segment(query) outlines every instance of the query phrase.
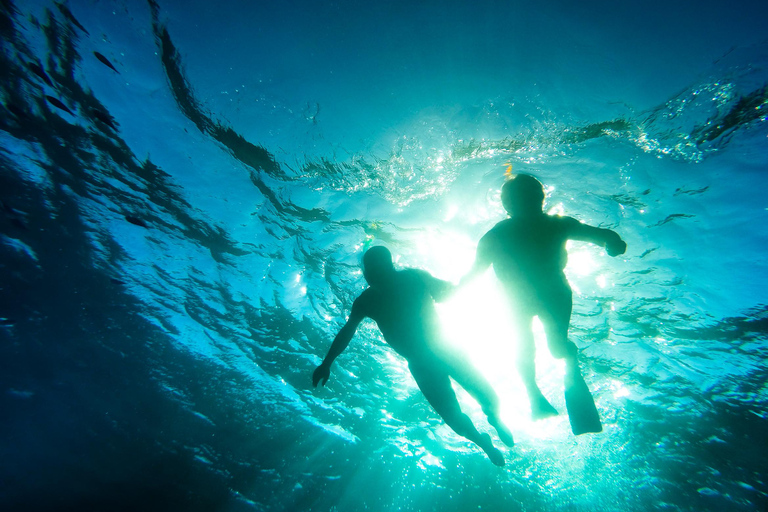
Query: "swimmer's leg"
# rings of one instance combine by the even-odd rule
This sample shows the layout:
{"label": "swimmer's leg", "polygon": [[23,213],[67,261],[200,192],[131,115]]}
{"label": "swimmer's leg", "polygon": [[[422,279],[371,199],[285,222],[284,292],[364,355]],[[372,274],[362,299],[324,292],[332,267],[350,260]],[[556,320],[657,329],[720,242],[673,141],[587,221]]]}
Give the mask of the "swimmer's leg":
{"label": "swimmer's leg", "polygon": [[486,415],[489,423],[496,431],[501,441],[510,448],[515,444],[511,431],[501,420],[499,416],[499,403],[498,396],[484,376],[469,362],[465,356],[453,353],[447,363],[451,377],[471,395],[479,404]]}
{"label": "swimmer's leg", "polygon": [[545,313],[540,316],[547,337],[547,341],[550,351],[555,358],[564,359],[566,363],[565,384],[565,399],[572,431],[576,435],[587,433],[595,433],[603,430],[593,398],[584,380],[579,367],[578,358],[578,350],[575,344],[568,339],[568,333],[572,304],[571,292],[569,288],[566,293],[559,294],[553,299],[549,301]]}
{"label": "swimmer's leg", "polygon": [[549,293],[547,299],[543,301],[543,306],[538,316],[542,323],[546,335],[548,347],[554,358],[565,359],[567,371],[579,371],[577,357],[578,350],[575,344],[568,339],[568,332],[572,308],[572,293],[569,287],[564,287],[556,292]]}
{"label": "swimmer's leg", "polygon": [[518,338],[517,367],[526,389],[531,405],[532,420],[537,420],[557,415],[557,411],[546,399],[538,386],[536,379],[535,356],[535,347],[534,338],[532,330],[532,316],[527,316],[518,320]]}
{"label": "swimmer's leg", "polygon": [[490,436],[477,430],[468,416],[461,411],[459,404],[447,373],[440,371],[416,370],[411,366],[411,371],[418,385],[425,397],[437,413],[442,417],[446,424],[458,434],[477,444],[494,464],[503,467],[505,463],[503,453],[493,446]]}

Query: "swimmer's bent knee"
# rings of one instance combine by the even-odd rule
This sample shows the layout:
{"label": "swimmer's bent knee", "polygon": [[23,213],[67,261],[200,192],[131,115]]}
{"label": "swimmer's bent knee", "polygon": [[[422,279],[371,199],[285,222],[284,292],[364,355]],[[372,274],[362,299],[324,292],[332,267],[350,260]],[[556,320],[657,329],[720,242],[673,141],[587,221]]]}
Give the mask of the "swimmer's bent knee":
{"label": "swimmer's bent knee", "polygon": [[578,350],[577,346],[571,341],[567,340],[567,341],[559,343],[553,343],[548,346],[552,355],[555,359],[573,358],[577,356]]}

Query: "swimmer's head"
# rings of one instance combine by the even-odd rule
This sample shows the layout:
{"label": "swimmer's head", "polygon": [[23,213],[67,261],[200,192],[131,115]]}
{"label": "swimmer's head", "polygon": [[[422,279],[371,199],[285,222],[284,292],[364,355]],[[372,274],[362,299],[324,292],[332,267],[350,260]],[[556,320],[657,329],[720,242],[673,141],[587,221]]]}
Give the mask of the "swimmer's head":
{"label": "swimmer's head", "polygon": [[502,186],[501,193],[501,198],[502,204],[506,211],[511,215],[521,215],[541,213],[545,196],[543,185],[535,177],[525,174],[518,174],[516,177],[508,181]]}
{"label": "swimmer's head", "polygon": [[369,285],[374,286],[380,286],[386,282],[388,278],[394,270],[391,252],[385,246],[376,246],[367,250],[363,257],[363,273],[365,278]]}

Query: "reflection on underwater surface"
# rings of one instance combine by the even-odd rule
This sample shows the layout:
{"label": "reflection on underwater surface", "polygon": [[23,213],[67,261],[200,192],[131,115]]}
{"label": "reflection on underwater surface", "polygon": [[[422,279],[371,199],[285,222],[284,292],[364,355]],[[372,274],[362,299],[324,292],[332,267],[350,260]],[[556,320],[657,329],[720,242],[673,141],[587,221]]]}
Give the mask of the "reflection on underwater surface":
{"label": "reflection on underwater surface", "polygon": [[[0,357],[2,460],[0,498],[10,509],[359,510],[514,509],[527,510],[760,510],[768,502],[765,465],[766,248],[766,44],[735,47],[683,90],[671,87],[661,105],[650,108],[584,100],[575,92],[529,89],[421,109],[424,93],[397,99],[410,116],[398,126],[373,126],[364,142],[350,135],[329,141],[331,110],[313,96],[311,81],[281,97],[280,83],[238,97],[256,112],[245,136],[216,109],[221,100],[196,93],[201,64],[181,10],[175,4],[15,3],[0,2],[2,114],[0,118]],[[431,414],[401,359],[384,347],[374,326],[364,325],[338,365],[328,390],[311,390],[310,375],[363,284],[358,257],[372,243],[385,243],[409,265],[454,282],[469,268],[479,236],[503,216],[497,194],[510,164],[516,172],[533,172],[549,186],[547,207],[622,233],[631,249],[619,262],[579,242],[572,245],[566,272],[575,291],[571,333],[605,425],[603,434],[573,438],[563,415],[533,424],[513,367],[513,340],[492,279],[483,280],[441,310],[451,341],[465,348],[497,389],[518,445],[506,452],[507,466],[501,471]],[[543,392],[562,410],[562,367],[539,348],[538,367]],[[465,319],[484,320],[496,327],[473,337]],[[468,414],[478,417],[478,407],[461,394]],[[307,93],[299,104],[284,98]]]}

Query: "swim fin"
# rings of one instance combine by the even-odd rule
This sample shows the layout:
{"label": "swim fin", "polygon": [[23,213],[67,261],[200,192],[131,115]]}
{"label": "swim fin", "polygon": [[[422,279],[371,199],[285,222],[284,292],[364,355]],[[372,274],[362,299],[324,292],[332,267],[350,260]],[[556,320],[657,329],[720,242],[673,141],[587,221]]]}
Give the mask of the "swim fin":
{"label": "swim fin", "polygon": [[602,427],[597,409],[595,405],[594,400],[582,376],[577,373],[571,380],[571,384],[565,388],[565,400],[573,435],[578,435],[586,433],[598,433],[602,431]]}

